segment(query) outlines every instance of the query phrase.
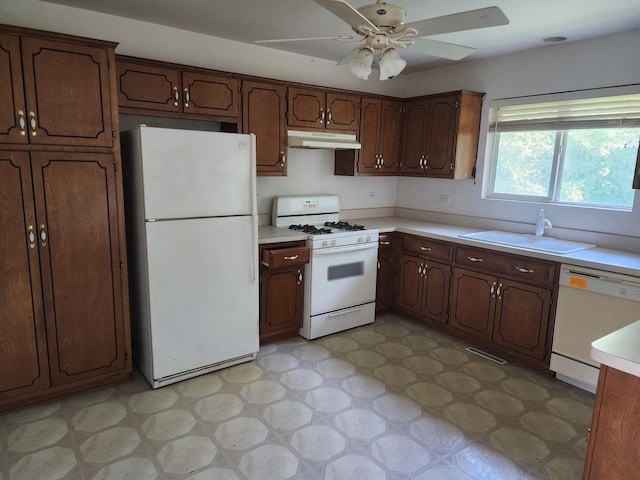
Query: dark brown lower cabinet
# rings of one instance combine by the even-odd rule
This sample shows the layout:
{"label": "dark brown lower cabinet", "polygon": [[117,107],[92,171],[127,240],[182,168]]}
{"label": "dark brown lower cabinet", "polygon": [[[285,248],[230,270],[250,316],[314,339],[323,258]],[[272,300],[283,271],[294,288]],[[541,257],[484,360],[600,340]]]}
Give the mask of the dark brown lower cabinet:
{"label": "dark brown lower cabinet", "polygon": [[267,246],[261,246],[260,253],[262,261],[260,279],[260,343],[264,344],[277,340],[297,336],[302,323],[304,304],[304,281],[305,265],[309,260],[309,248],[302,243],[274,244]]}
{"label": "dark brown lower cabinet", "polygon": [[393,304],[395,291],[394,272],[394,256],[393,249],[394,237],[393,233],[379,233],[378,265],[376,289],[376,311],[381,311],[390,308]]}
{"label": "dark brown lower cabinet", "polygon": [[640,408],[640,378],[604,365],[602,365],[600,371],[586,457],[583,480],[626,480],[638,477],[640,470]]}
{"label": "dark brown lower cabinet", "polygon": [[399,292],[397,298],[397,307],[410,313],[419,315],[419,318],[427,323],[435,322],[443,324],[447,323],[451,266],[405,254],[401,254],[399,262]]}
{"label": "dark brown lower cabinet", "polygon": [[456,268],[453,277],[452,294],[450,308],[450,325],[455,328],[480,339],[492,341],[496,346],[501,347],[536,360],[542,360],[546,352],[547,331],[549,320],[551,300],[551,290],[482,273],[461,268]]}
{"label": "dark brown lower cabinet", "polygon": [[113,154],[66,152],[7,152],[0,152],[0,269],[3,285],[0,294],[0,409],[21,405],[62,394],[125,379],[131,372],[130,343],[126,265],[120,185]]}

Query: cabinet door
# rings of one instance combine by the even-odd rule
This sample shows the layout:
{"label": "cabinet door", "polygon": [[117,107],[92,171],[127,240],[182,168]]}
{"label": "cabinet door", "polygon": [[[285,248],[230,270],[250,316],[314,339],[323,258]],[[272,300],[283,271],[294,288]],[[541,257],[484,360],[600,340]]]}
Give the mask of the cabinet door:
{"label": "cabinet door", "polygon": [[477,272],[456,268],[453,275],[450,305],[450,325],[460,330],[478,337],[489,340],[492,336],[492,329],[495,310],[495,297],[497,285],[497,278]]}
{"label": "cabinet door", "polygon": [[27,109],[30,143],[35,144],[44,144],[111,147],[115,137],[112,127],[111,99],[110,94],[109,55],[108,49],[33,38],[22,38],[22,48],[23,70]]}
{"label": "cabinet door", "polygon": [[496,310],[496,314],[493,332],[493,342],[541,361],[544,357],[550,309],[551,294],[550,290],[512,281],[500,279],[498,284]]}
{"label": "cabinet door", "polygon": [[626,480],[638,477],[638,467],[640,463],[640,450],[639,446],[640,432],[640,423],[638,415],[640,408],[640,378],[602,364],[600,370],[594,408],[583,479],[588,480]]}
{"label": "cabinet door", "polygon": [[325,105],[326,103],[326,96],[324,92],[312,90],[288,87],[288,111],[287,124],[291,127],[303,127],[320,129],[324,129],[326,117]]}
{"label": "cabinet door", "polygon": [[360,97],[355,95],[337,94],[330,92],[326,94],[326,109],[327,111],[325,125],[327,129],[336,130],[347,130],[357,132],[359,127],[360,117]]}
{"label": "cabinet door", "polygon": [[380,118],[382,106],[382,102],[378,99],[364,98],[362,104],[360,137],[360,142],[362,147],[359,153],[358,173],[378,173],[379,169],[380,157],[379,144],[381,132],[380,131]]}
{"label": "cabinet door", "polygon": [[6,398],[49,387],[49,377],[39,265],[39,255],[29,156],[22,152],[0,152],[0,276],[2,283],[0,290],[0,399]]}
{"label": "cabinet door", "polygon": [[379,173],[392,174],[398,173],[398,167],[400,159],[400,151],[402,124],[402,104],[399,102],[386,101],[382,101],[381,122],[379,137],[379,152],[382,157],[382,164],[379,169]]}
{"label": "cabinet door", "polygon": [[26,125],[26,111],[24,101],[24,94],[20,53],[19,37],[11,35],[0,34],[0,85],[4,86],[0,90],[0,143],[28,143]]}
{"label": "cabinet door", "polygon": [[303,278],[304,265],[261,271],[260,332],[261,341],[274,337],[281,333],[285,334],[292,331],[297,333],[302,323],[304,289]]}
{"label": "cabinet door", "polygon": [[376,310],[381,310],[392,306],[394,294],[393,261],[392,262],[393,257],[391,253],[379,253],[378,260],[378,265],[376,289]]}
{"label": "cabinet door", "polygon": [[287,137],[285,120],[286,116],[286,87],[267,83],[249,82],[243,82],[243,133],[252,133],[256,135],[256,158],[258,175],[286,175],[287,171],[286,157]]}
{"label": "cabinet door", "polygon": [[193,72],[182,72],[182,81],[183,109],[185,113],[195,113],[215,116],[236,117],[239,115],[238,95],[238,80],[236,79],[216,76]]}
{"label": "cabinet door", "polygon": [[458,95],[435,97],[429,101],[429,118],[426,132],[427,144],[427,165],[426,172],[428,176],[445,177],[453,177],[454,150],[456,134]]}
{"label": "cabinet door", "polygon": [[125,368],[126,340],[123,303],[121,259],[115,165],[113,155],[103,154],[36,152],[32,154],[32,165],[40,250],[42,279],[48,340],[50,370],[53,384],[58,385],[106,373],[120,371]]}
{"label": "cabinet door", "polygon": [[428,114],[428,101],[423,100],[419,101],[407,102],[405,105],[406,113],[404,125],[404,145],[401,169],[401,173],[424,173],[424,160],[426,157],[426,153],[424,149],[425,141],[425,131]]}
{"label": "cabinet door", "polygon": [[448,306],[451,271],[451,266],[436,263],[426,262],[423,270],[427,272],[423,274],[424,282],[422,301],[422,316],[440,323],[446,323],[448,316]]}
{"label": "cabinet door", "polygon": [[414,313],[421,313],[421,308],[423,279],[420,273],[421,267],[424,263],[422,259],[404,254],[400,256],[399,271],[399,278],[398,289],[397,306],[401,309]]}
{"label": "cabinet door", "polygon": [[128,107],[158,111],[181,112],[181,91],[179,74],[177,70],[140,64],[117,61],[117,70],[118,103],[120,107]]}

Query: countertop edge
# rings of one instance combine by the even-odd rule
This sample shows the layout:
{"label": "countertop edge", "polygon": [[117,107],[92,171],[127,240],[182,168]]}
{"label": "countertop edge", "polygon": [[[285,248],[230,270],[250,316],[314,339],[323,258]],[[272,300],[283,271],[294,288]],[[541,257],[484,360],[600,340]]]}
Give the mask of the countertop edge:
{"label": "countertop edge", "polygon": [[591,343],[591,354],[592,358],[602,364],[615,369],[635,376],[640,378],[640,320],[613,332]]}
{"label": "countertop edge", "polygon": [[[368,218],[358,218],[357,223],[362,224],[368,227],[378,229],[380,233],[400,232],[463,245],[560,263],[564,263],[634,276],[640,276],[640,253],[628,252],[608,249],[597,247],[568,254],[562,255],[529,250],[522,248],[487,243],[460,237],[460,235],[482,231],[482,229],[471,228],[399,217],[372,217]],[[259,244],[265,244],[287,241],[306,240],[306,235],[283,228],[275,227],[271,225],[259,226]]]}

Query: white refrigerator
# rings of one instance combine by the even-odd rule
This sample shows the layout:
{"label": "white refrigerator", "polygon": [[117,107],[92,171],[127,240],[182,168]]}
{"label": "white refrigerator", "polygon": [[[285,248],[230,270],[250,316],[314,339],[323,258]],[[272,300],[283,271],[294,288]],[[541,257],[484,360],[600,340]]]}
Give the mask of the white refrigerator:
{"label": "white refrigerator", "polygon": [[205,373],[254,359],[259,347],[259,314],[255,152],[255,136],[249,135],[171,129],[141,126],[122,134],[122,153],[124,170],[134,361],[154,389]]}

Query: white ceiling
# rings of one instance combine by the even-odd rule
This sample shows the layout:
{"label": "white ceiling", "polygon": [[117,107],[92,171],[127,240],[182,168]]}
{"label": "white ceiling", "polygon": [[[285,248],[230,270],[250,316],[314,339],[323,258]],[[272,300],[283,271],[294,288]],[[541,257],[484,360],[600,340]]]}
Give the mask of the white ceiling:
{"label": "white ceiling", "polygon": [[[394,4],[401,6],[407,11],[406,23],[490,6],[498,6],[511,21],[508,25],[433,36],[428,38],[477,48],[476,52],[464,60],[474,60],[547,45],[542,39],[547,37],[564,36],[569,42],[632,29],[640,28],[640,0],[392,0]],[[121,16],[247,43],[265,39],[352,35],[353,31],[349,26],[311,0],[44,0],[54,3]],[[339,61],[354,47],[353,43],[328,40],[268,44],[267,48],[275,48],[309,56]],[[408,49],[398,51],[408,64],[405,73],[421,71],[453,62],[423,55]],[[373,0],[350,0],[355,8],[374,2]]]}

